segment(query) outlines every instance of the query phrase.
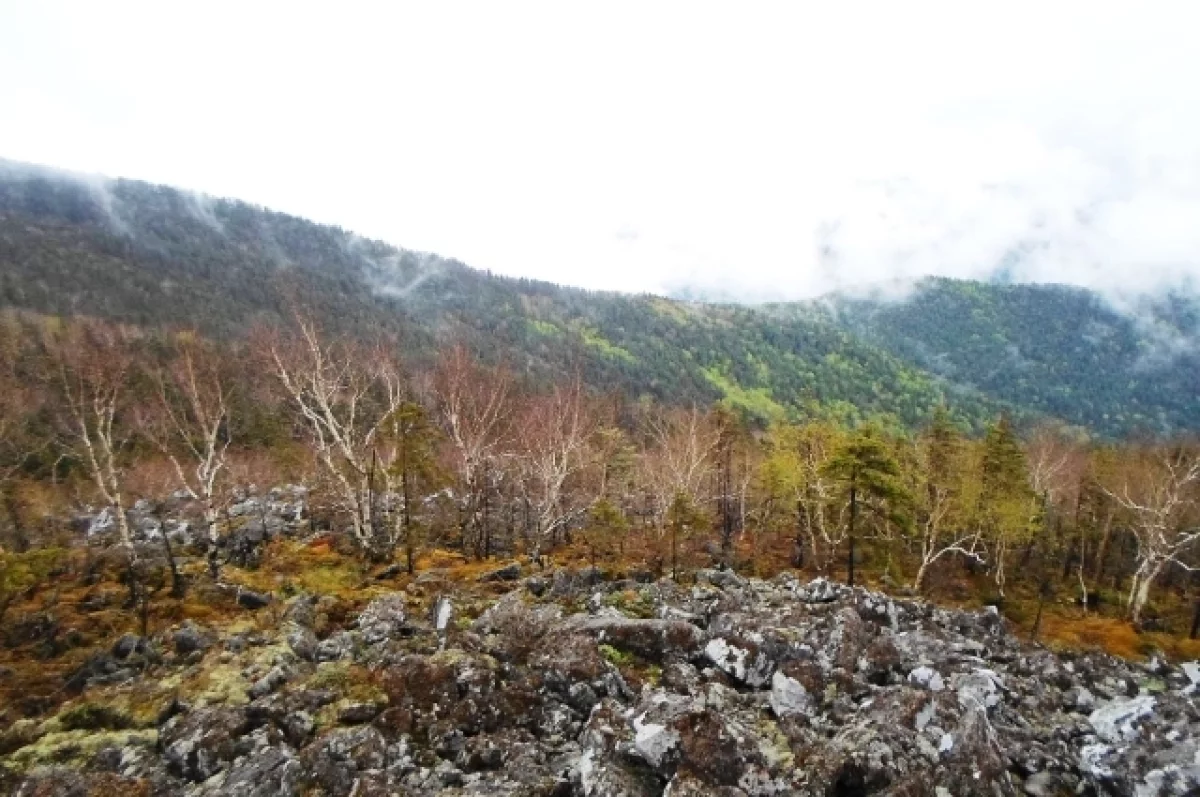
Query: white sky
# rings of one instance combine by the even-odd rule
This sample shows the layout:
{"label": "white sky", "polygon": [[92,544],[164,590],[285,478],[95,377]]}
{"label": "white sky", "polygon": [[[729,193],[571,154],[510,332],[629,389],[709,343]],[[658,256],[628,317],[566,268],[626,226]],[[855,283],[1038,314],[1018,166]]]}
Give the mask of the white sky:
{"label": "white sky", "polygon": [[1200,3],[1006,2],[606,3],[224,3],[0,2],[0,157],[160,182],[254,202],[499,272],[597,288],[662,291],[687,286],[754,299],[805,297],[833,288],[929,273],[984,277],[1005,263],[1014,278],[1077,283],[1114,291],[1139,293],[1200,278]]}

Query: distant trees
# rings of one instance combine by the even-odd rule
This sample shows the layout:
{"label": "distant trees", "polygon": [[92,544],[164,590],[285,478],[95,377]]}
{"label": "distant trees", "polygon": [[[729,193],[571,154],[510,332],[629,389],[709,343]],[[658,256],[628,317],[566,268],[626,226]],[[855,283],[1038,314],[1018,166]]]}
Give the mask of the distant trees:
{"label": "distant trees", "polygon": [[522,464],[521,490],[533,511],[534,522],[532,556],[536,561],[548,542],[552,544],[564,527],[587,511],[596,496],[571,495],[567,490],[568,481],[589,464],[587,450],[589,442],[597,427],[596,415],[590,406],[581,381],[576,378],[563,385],[556,385],[544,394],[526,398],[523,416],[519,423],[520,433],[519,460]]}
{"label": "distant trees", "polygon": [[1005,595],[1008,555],[1013,549],[1029,539],[1038,508],[1029,486],[1025,456],[1014,433],[1010,418],[1003,414],[988,430],[982,445],[980,473],[980,487],[976,508],[977,519],[988,536],[992,551],[994,581],[1001,597]]}
{"label": "distant trees", "polygon": [[[245,521],[226,511],[236,487],[279,485],[284,471],[311,487],[312,530],[331,529],[370,564],[399,560],[413,574],[426,547],[446,547],[475,559],[526,554],[543,563],[571,542],[596,565],[626,571],[636,567],[682,579],[701,563],[765,573],[788,566],[828,575],[844,561],[848,583],[887,576],[919,592],[964,595],[965,585],[1030,612],[1034,634],[1046,609],[1075,600],[1085,610],[1120,604],[1135,622],[1147,624],[1185,603],[1200,564],[1200,457],[1192,440],[1098,443],[1060,426],[1019,427],[1003,415],[973,438],[944,406],[916,433],[890,422],[845,423],[816,410],[801,419],[776,418],[765,428],[733,404],[683,407],[595,394],[575,372],[550,383],[479,359],[465,346],[447,346],[435,361],[400,362],[401,343],[387,338],[373,345],[327,333],[303,315],[290,326],[261,328],[250,350],[176,330],[148,332],[92,320],[0,319],[0,481],[9,529],[35,488],[101,506],[93,528],[108,526],[127,565],[131,604],[144,610],[164,571],[156,547],[161,541],[177,594],[202,553],[213,581],[235,570],[218,558]],[[179,560],[133,499],[153,497],[171,492],[202,534]],[[37,583],[46,563],[17,556],[54,538],[26,531],[6,535],[0,554],[14,584]]]}
{"label": "distant trees", "polygon": [[509,371],[503,367],[489,368],[481,364],[462,345],[454,345],[442,352],[433,370],[431,385],[433,402],[450,445],[452,466],[463,494],[459,502],[460,528],[464,548],[473,549],[479,557],[491,555],[491,540],[488,519],[488,502],[501,469],[502,453],[511,440],[513,409],[510,402],[513,380]]}

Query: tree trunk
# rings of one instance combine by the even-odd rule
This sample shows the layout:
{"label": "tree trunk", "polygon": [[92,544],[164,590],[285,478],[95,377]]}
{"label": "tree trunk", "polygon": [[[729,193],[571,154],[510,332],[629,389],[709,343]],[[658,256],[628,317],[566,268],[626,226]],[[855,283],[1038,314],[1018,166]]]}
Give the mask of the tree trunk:
{"label": "tree trunk", "polygon": [[855,537],[857,513],[857,491],[855,483],[852,481],[850,489],[850,510],[848,540],[848,586],[854,586],[855,568]]}
{"label": "tree trunk", "polygon": [[171,596],[177,599],[184,597],[186,593],[186,585],[177,565],[173,552],[173,549],[166,528],[160,524],[160,532],[163,543],[165,553],[171,575],[172,583]]}
{"label": "tree trunk", "polygon": [[207,560],[210,578],[213,582],[218,582],[220,568],[218,547],[219,543],[218,514],[212,503],[212,498],[206,499],[205,518],[208,530],[208,545]]}
{"label": "tree trunk", "polygon": [[1043,586],[1039,591],[1039,598],[1035,618],[1031,632],[1031,639],[1035,641],[1038,639],[1043,612],[1048,590]]}

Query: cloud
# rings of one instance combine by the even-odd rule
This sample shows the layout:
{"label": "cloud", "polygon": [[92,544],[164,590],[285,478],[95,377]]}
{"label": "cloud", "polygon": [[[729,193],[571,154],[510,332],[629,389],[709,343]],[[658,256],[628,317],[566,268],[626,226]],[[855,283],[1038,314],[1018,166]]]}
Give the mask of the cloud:
{"label": "cloud", "polygon": [[290,4],[237,10],[238,26],[226,25],[232,4],[199,14],[168,4],[136,6],[46,2],[0,12],[0,69],[24,78],[0,86],[0,156],[174,184],[218,196],[236,197],[498,272],[593,288],[700,293],[753,301],[802,298],[862,285],[904,286],[924,274],[1082,284],[1118,301],[1196,283],[1200,269],[1200,105],[1192,84],[1200,63],[1193,41],[1200,7],[1170,1],[1126,5],[1017,1],[991,6],[948,2],[759,4],[734,10],[682,2],[581,7],[553,3],[341,9],[334,15]]}

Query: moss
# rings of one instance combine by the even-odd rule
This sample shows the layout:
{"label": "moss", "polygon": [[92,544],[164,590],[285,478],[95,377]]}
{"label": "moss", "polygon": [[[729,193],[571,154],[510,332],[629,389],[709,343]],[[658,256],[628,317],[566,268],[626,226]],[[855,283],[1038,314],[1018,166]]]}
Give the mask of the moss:
{"label": "moss", "polygon": [[192,689],[186,690],[185,694],[199,706],[223,703],[233,705],[245,704],[249,702],[247,691],[251,684],[242,674],[243,667],[235,662],[222,662],[200,674]]}
{"label": "moss", "polygon": [[765,718],[759,721],[757,730],[760,738],[759,750],[771,771],[789,771],[795,766],[795,760],[787,737],[781,730],[775,721]]}
{"label": "moss", "polygon": [[307,682],[307,688],[320,690],[327,689],[337,691],[344,689],[349,685],[351,679],[349,662],[322,662],[317,667],[316,671]]}
{"label": "moss", "polygon": [[598,649],[605,659],[617,667],[625,667],[629,666],[634,662],[634,658],[633,654],[622,651],[610,645],[605,644],[601,644]]}
{"label": "moss", "polygon": [[127,715],[111,706],[87,703],[71,707],[57,716],[63,731],[84,730],[120,730],[130,726],[131,720]]}
{"label": "moss", "polygon": [[603,602],[607,606],[618,609],[628,616],[645,619],[657,617],[653,601],[646,593],[636,590],[623,590],[625,591],[610,593],[604,597]]}
{"label": "moss", "polygon": [[6,758],[6,765],[19,772],[41,765],[83,763],[90,759],[101,750],[111,747],[141,746],[152,749],[157,743],[158,733],[155,729],[132,730],[113,730],[97,732],[80,729],[47,734],[14,752]]}

